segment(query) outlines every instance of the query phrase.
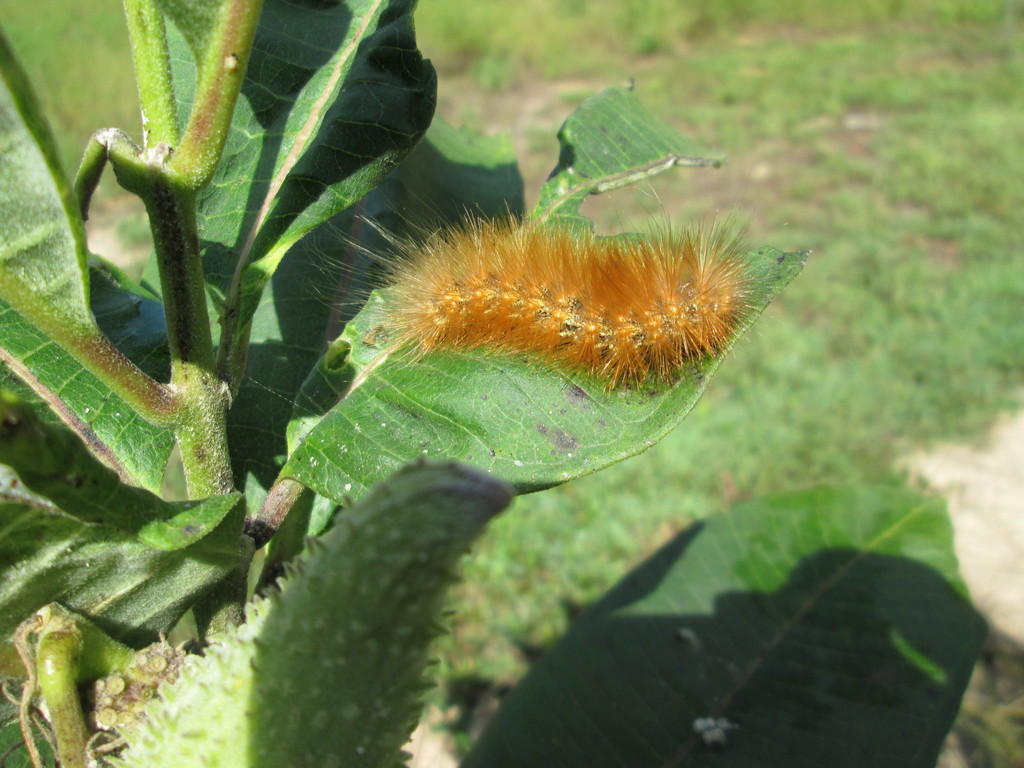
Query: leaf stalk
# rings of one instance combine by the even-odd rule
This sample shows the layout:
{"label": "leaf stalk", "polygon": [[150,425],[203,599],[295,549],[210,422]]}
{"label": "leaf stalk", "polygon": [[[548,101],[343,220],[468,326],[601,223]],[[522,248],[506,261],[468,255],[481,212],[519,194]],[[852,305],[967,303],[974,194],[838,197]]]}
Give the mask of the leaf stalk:
{"label": "leaf stalk", "polygon": [[132,51],[142,115],[144,146],[164,143],[173,146],[179,142],[179,135],[172,84],[169,50],[163,16],[152,0],[123,0]]}
{"label": "leaf stalk", "polygon": [[219,162],[245,75],[262,7],[262,0],[225,0],[219,19],[219,26],[198,68],[195,98],[187,125],[171,161],[171,169],[193,190],[202,189],[210,180]]}

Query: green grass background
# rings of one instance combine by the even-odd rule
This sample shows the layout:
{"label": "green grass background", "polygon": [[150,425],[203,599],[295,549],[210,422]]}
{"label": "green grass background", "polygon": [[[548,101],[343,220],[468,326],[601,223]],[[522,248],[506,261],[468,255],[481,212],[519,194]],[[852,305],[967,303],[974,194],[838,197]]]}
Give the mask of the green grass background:
{"label": "green grass background", "polygon": [[[904,483],[896,462],[910,451],[946,440],[979,440],[998,413],[1020,407],[1024,372],[1024,274],[1021,239],[1024,222],[1024,13],[1013,0],[819,0],[522,0],[514,9],[499,0],[423,0],[417,19],[421,45],[440,70],[441,114],[486,132],[512,128],[532,195],[558,155],[554,134],[565,115],[588,94],[631,77],[649,110],[733,159],[725,170],[678,171],[639,191],[595,201],[591,211],[603,229],[643,226],[644,221],[735,214],[747,224],[751,243],[814,252],[804,272],[733,353],[685,424],[647,453],[573,484],[517,500],[514,510],[497,522],[472,562],[457,600],[458,628],[442,649],[442,672],[455,691],[514,680],[537,650],[559,635],[573,611],[606,590],[643,556],[694,519],[720,511],[736,498],[821,483]],[[119,4],[63,0],[0,0],[0,19],[40,90],[70,167],[91,131],[111,124],[136,131],[136,103]]]}

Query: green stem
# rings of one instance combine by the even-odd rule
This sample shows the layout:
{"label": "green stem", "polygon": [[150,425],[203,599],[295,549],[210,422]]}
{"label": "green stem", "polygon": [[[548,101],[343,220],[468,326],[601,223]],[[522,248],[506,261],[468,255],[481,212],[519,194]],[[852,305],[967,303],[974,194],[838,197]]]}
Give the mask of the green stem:
{"label": "green stem", "polygon": [[39,689],[48,708],[61,768],[86,768],[86,748],[88,737],[75,679],[77,667],[83,644],[81,635],[72,622],[65,626],[48,629],[40,636],[36,651],[36,667]]}
{"label": "green stem", "polygon": [[[28,724],[26,707],[38,688],[46,705],[53,731],[61,768],[86,768],[88,735],[77,684],[92,681],[128,668],[136,655],[132,649],[112,639],[87,619],[71,612],[54,602],[41,608],[18,627],[15,633],[13,647],[21,662],[21,670],[15,669],[8,650],[2,656],[7,674],[14,677],[25,675],[21,717],[22,732],[34,765],[42,764]],[[31,638],[37,638],[33,649]]]}
{"label": "green stem", "polygon": [[229,492],[233,486],[226,431],[226,414],[229,403],[227,390],[214,373],[214,354],[205,294],[205,281],[200,258],[194,194],[174,187],[165,179],[155,179],[144,199],[150,218],[161,282],[172,365],[170,387],[180,399],[176,431],[190,497],[197,498]]}
{"label": "green stem", "polygon": [[205,278],[202,266],[196,216],[196,194],[171,173],[167,162],[171,149],[164,143],[142,150],[120,143],[109,145],[109,158],[121,186],[139,196],[146,207],[152,233],[167,327],[168,343],[172,364],[169,388],[175,399],[174,424],[190,498],[198,498],[230,492],[233,486],[226,432],[226,416],[230,394],[214,372],[214,353],[205,293]]}
{"label": "green stem", "polygon": [[178,144],[179,136],[171,78],[170,59],[163,16],[151,0],[123,0],[132,50],[142,114],[144,145],[151,146],[162,142],[172,146]]}
{"label": "green stem", "polygon": [[107,158],[107,145],[101,137],[102,131],[89,139],[74,181],[73,190],[83,222],[88,220],[88,213],[92,197],[99,183]]}
{"label": "green stem", "polygon": [[178,137],[166,33],[163,17],[153,0],[124,0],[132,43],[147,134],[144,151],[127,152],[110,146],[110,157],[122,186],[141,196],[149,215],[160,276],[172,364],[170,389],[179,400],[174,422],[190,497],[195,498],[231,491],[232,477],[226,432],[226,415],[231,394],[216,376],[196,218],[196,192],[209,182],[220,160],[259,21],[262,0],[223,0],[218,9],[215,28],[195,50],[197,80],[191,112],[183,134]]}
{"label": "green stem", "polygon": [[171,160],[170,167],[191,189],[199,190],[209,182],[219,162],[230,126],[235,104],[242,85],[262,7],[262,0],[224,0],[220,13],[218,28],[198,65],[198,70],[195,97],[187,126]]}

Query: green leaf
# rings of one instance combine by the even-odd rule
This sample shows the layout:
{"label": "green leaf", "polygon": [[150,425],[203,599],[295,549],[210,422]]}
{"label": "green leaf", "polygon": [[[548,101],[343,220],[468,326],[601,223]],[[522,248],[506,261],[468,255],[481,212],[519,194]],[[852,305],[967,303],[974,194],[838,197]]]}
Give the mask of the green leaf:
{"label": "green leaf", "polygon": [[[386,359],[387,351],[376,346],[380,328],[386,329],[387,292],[375,294],[342,335],[351,350],[344,375],[366,377],[310,433],[289,459],[283,473],[336,500],[363,492],[367,485],[417,456],[454,458],[489,470],[524,492],[539,490],[594,471],[647,449],[678,424],[693,407],[728,349],[692,363],[671,387],[656,385],[608,390],[604,382],[583,374],[567,374],[533,360],[482,352],[434,352],[414,362],[402,354]],[[589,100],[567,120],[562,132],[562,161],[542,191],[543,203],[534,215],[558,217],[562,224],[587,194],[625,184],[685,159],[713,162],[710,155],[643,111],[629,90],[610,89]],[[745,254],[752,285],[751,308],[733,342],[802,266],[805,254],[786,254],[767,248]],[[297,414],[306,430],[315,420],[305,414]]]}
{"label": "green leaf", "polygon": [[427,683],[428,646],[439,632],[445,594],[457,577],[457,562],[485,525],[511,501],[508,488],[480,472],[451,464],[419,465],[403,469],[349,510],[322,539],[315,540],[274,595],[257,603],[244,626],[187,665],[179,682],[162,689],[162,700],[147,708],[147,720],[140,730],[125,734],[130,744],[120,765],[189,768],[263,768],[341,765],[351,768],[401,765],[402,749],[417,721]]}
{"label": "green leaf", "polygon": [[304,437],[338,401],[343,395],[351,383],[355,375],[354,367],[348,362],[349,344],[345,339],[341,338],[328,345],[328,349],[319,360],[305,380],[295,398],[294,415],[287,428],[288,452],[292,453]]}
{"label": "green leaf", "polygon": [[[0,362],[23,382],[30,383],[34,403],[48,408],[55,416],[74,430],[108,465],[118,467],[123,480],[132,480],[151,490],[160,490],[167,460],[174,445],[173,431],[150,424],[58,344],[0,300]],[[19,394],[26,398],[29,389],[19,389]],[[101,299],[106,291],[98,289],[96,298]]]}
{"label": "green leaf", "polygon": [[[8,637],[20,621],[45,604],[55,602],[88,616],[113,637],[136,648],[155,639],[158,633],[167,631],[201,594],[223,578],[238,563],[242,505],[236,503],[213,530],[184,549],[159,549],[142,542],[140,537],[117,526],[80,520],[63,513],[43,497],[26,492],[20,479],[4,470],[0,474],[0,638]],[[178,542],[192,533],[176,524],[185,523],[186,511],[175,521],[158,521],[170,538],[178,535]],[[227,502],[226,498],[212,503],[219,505]]]}
{"label": "green leaf", "polygon": [[585,101],[565,122],[559,132],[561,150],[558,164],[544,185],[533,216],[543,219],[557,219],[588,227],[593,225],[577,212],[588,195],[609,191],[638,182],[676,166],[720,166],[724,161],[724,156],[706,149],[696,142],[681,135],[672,127],[649,114],[641,105],[631,89],[612,87]]}
{"label": "green leaf", "polygon": [[0,221],[3,227],[0,249],[0,298],[42,328],[63,328],[66,332],[90,335],[94,324],[89,308],[84,227],[73,200],[70,188],[59,165],[56,149],[27,80],[5,38],[0,32]]}
{"label": "green leaf", "polygon": [[[0,697],[0,755],[7,755],[4,768],[34,768],[27,752],[24,748],[17,746],[23,742],[17,715],[17,706],[4,698]],[[49,744],[42,738],[38,738],[36,743],[41,752],[46,768],[52,768],[56,765],[55,758]]]}
{"label": "green leaf", "polygon": [[379,291],[345,331],[344,338],[351,346],[350,360],[367,377],[312,429],[281,472],[338,501],[348,494],[358,496],[371,483],[418,456],[451,458],[480,467],[514,485],[519,493],[540,490],[597,470],[647,449],[681,421],[697,401],[729,350],[777,293],[801,270],[805,254],[786,254],[767,248],[745,254],[752,285],[751,308],[730,344],[718,354],[694,360],[672,385],[654,384],[609,390],[603,380],[581,373],[566,373],[532,359],[485,352],[432,352],[413,362],[401,354],[382,357],[382,351],[375,343],[379,327],[386,327],[385,298]]}
{"label": "green leaf", "polygon": [[228,431],[235,474],[240,484],[250,475],[264,487],[269,487],[283,464],[287,453],[285,433],[298,391],[324,352],[329,328],[337,320],[330,303],[341,293],[341,302],[352,301],[345,296],[351,277],[348,273],[353,254],[331,229],[320,227],[294,247],[269,284],[260,307],[253,320],[246,375],[242,382],[228,415]]}
{"label": "green leaf", "polygon": [[[67,184],[56,162],[54,148],[25,80],[4,40],[0,37],[0,144],[0,219],[3,228],[0,249],[0,362],[58,416],[121,472],[122,476],[152,489],[159,487],[174,438],[170,430],[151,426],[68,351],[68,342],[89,344],[101,335],[91,314],[90,298],[102,304],[109,297],[102,284],[97,295],[89,296],[83,225]],[[138,345],[122,337],[128,355],[141,351]],[[134,322],[123,330],[130,334],[140,328]],[[149,340],[150,349],[157,349],[160,342]],[[148,363],[148,352],[135,358]]]}
{"label": "green leaf", "polygon": [[503,703],[500,712],[463,763],[463,768],[551,765],[596,767],[625,765],[820,768],[933,768],[986,633],[984,623],[968,602],[953,555],[951,526],[942,504],[899,489],[818,489],[741,502],[729,512],[689,528],[638,568],[574,624],[565,638],[537,663]]}
{"label": "green leaf", "polygon": [[147,490],[122,483],[115,472],[102,464],[72,432],[60,425],[49,425],[38,420],[29,406],[8,393],[0,391],[0,461],[13,469],[29,491],[45,498],[67,515],[84,523],[101,523],[138,536],[141,541],[155,548],[171,550],[183,548],[199,540],[216,528],[240,499],[239,493],[213,497],[200,502],[166,502]]}
{"label": "green leaf", "polygon": [[169,628],[196,597],[223,577],[240,558],[239,539],[243,510],[239,493],[193,502],[166,502],[144,489],[122,483],[114,472],[101,464],[77,437],[62,426],[41,423],[27,405],[4,393],[0,406],[0,460],[11,467],[0,466],[0,637],[6,637],[20,621],[41,606],[54,601],[92,617],[112,634],[133,645]]}

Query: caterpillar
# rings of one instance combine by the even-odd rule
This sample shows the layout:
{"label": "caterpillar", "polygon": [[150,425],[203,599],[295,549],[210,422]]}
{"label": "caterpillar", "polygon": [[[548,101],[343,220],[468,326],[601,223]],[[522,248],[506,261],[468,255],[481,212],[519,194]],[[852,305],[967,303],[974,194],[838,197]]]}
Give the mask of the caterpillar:
{"label": "caterpillar", "polygon": [[648,238],[606,238],[564,227],[506,218],[495,220],[477,220],[460,227],[441,230],[420,244],[400,243],[400,254],[389,270],[393,289],[388,316],[389,335],[419,355],[438,349],[486,349],[499,352],[533,354],[553,364],[580,370],[605,380],[609,388],[656,379],[668,382],[688,360],[717,352],[724,346],[749,308],[749,281],[739,239],[728,226],[700,226],[677,233],[666,229]]}

